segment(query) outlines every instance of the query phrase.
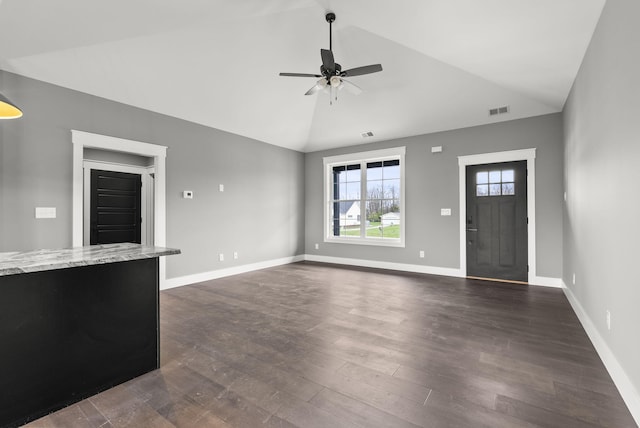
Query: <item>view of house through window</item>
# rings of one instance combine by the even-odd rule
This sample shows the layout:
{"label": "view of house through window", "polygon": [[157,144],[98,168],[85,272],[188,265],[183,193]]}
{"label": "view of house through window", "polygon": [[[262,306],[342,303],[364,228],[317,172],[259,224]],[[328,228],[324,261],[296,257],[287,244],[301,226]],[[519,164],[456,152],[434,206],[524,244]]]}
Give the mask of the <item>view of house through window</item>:
{"label": "view of house through window", "polygon": [[344,241],[357,241],[374,244],[381,241],[401,242],[403,235],[402,184],[401,155],[393,155],[385,158],[371,159],[360,159],[356,161],[338,162],[327,165],[330,193],[329,198],[328,239],[345,237]]}

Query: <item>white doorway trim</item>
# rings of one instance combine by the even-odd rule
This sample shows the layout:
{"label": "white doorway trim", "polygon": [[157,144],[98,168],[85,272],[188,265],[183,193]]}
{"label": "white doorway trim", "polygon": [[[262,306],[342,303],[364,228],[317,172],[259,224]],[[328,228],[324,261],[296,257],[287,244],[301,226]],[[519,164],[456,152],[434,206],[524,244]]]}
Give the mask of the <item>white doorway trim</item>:
{"label": "white doorway trim", "polygon": [[[71,130],[73,147],[73,190],[72,223],[72,244],[75,248],[83,245],[83,174],[84,148],[94,148],[128,153],[153,158],[153,165],[155,169],[154,197],[154,214],[153,218],[154,228],[154,246],[166,247],[166,153],[168,147],[76,130]],[[164,257],[160,257],[159,263],[160,269],[159,276],[161,287],[166,279],[166,270]]]}
{"label": "white doorway trim", "polygon": [[528,279],[528,284],[538,284],[540,281],[537,276],[536,263],[536,233],[535,210],[535,166],[536,148],[471,155],[458,157],[459,163],[459,189],[460,223],[460,275],[464,277],[467,275],[466,229],[466,166],[473,165],[518,161],[526,161],[528,174],[527,181],[527,204],[528,228],[528,264],[529,268]]}
{"label": "white doorway trim", "polygon": [[153,195],[149,193],[153,191],[152,176],[156,169],[152,166],[147,167],[84,159],[83,164],[83,245],[90,245],[90,207],[91,177],[91,170],[101,170],[134,174],[141,175],[141,216],[142,220],[141,235],[141,243],[144,245],[154,245],[153,236],[153,231],[148,226],[153,224],[153,203]]}

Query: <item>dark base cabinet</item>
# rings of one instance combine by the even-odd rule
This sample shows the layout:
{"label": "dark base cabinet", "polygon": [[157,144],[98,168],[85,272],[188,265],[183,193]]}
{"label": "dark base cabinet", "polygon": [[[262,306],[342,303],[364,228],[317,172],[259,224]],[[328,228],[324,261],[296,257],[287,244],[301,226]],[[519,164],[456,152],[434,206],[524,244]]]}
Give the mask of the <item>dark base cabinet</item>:
{"label": "dark base cabinet", "polygon": [[4,276],[0,276],[0,426],[18,426],[159,367],[158,257],[146,259]]}

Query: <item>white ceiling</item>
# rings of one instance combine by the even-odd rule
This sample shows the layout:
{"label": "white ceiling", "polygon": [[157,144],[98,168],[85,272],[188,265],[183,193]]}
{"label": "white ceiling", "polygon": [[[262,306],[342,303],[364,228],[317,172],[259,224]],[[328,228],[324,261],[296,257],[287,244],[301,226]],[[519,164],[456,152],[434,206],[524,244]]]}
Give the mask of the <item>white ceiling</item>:
{"label": "white ceiling", "polygon": [[[312,151],[485,124],[561,111],[606,0],[269,0],[0,0],[0,68],[25,76],[300,151]],[[279,72],[319,73],[321,47],[327,49],[329,28],[323,15],[330,10],[338,15],[333,27],[333,52],[344,69],[376,63],[383,64],[383,72],[350,79],[365,91],[358,96],[340,90],[338,102],[330,107],[328,94],[302,95],[316,83],[312,78],[278,77]],[[509,104],[511,113],[490,118],[487,109]],[[360,133],[372,130],[374,137],[363,140]]]}

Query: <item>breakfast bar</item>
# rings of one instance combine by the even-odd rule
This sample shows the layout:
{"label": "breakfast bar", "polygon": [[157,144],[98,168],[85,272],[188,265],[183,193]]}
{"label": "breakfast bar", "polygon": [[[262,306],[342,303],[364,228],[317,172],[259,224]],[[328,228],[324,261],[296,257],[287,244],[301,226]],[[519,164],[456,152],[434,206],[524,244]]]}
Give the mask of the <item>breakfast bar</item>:
{"label": "breakfast bar", "polygon": [[110,244],[55,250],[40,250],[25,252],[0,253],[0,427],[20,425],[152,370],[159,368],[159,257],[178,254],[180,250],[133,244]]}

